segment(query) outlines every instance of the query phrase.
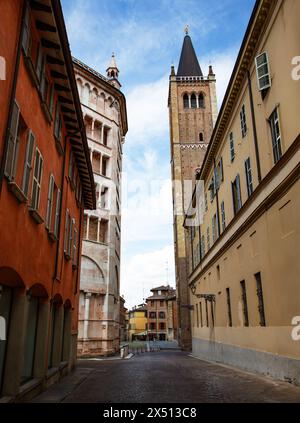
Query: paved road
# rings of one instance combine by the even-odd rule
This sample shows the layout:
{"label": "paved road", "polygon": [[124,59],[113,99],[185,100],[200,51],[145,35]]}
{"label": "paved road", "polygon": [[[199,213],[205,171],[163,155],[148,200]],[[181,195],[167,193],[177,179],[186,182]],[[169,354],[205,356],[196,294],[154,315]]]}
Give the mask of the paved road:
{"label": "paved road", "polygon": [[162,352],[141,354],[128,360],[80,361],[77,370],[67,377],[59,384],[51,388],[35,400],[35,402],[102,403],[198,403],[261,402],[300,402],[300,388],[284,383],[253,375],[227,367],[201,361],[179,351],[160,351]]}

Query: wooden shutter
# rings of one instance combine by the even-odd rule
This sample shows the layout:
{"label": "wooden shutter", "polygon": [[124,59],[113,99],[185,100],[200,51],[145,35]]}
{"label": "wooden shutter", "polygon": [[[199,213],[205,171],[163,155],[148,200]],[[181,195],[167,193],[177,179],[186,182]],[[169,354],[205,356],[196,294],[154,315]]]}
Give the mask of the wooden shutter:
{"label": "wooden shutter", "polygon": [[35,137],[31,130],[29,130],[27,145],[26,150],[25,160],[24,171],[22,187],[23,192],[27,198],[28,195],[29,185],[30,181],[30,177],[32,169],[33,152],[34,152]]}
{"label": "wooden shutter", "polygon": [[10,179],[14,178],[13,177],[13,172],[15,167],[16,149],[16,144],[18,132],[19,123],[20,109],[16,101],[15,100],[13,107],[11,124],[10,125],[9,133],[8,148],[6,158],[5,171],[5,175]]}
{"label": "wooden shutter", "polygon": [[54,88],[54,84],[52,84],[51,89],[50,98],[49,105],[49,109],[51,116],[53,115],[54,101],[54,95],[55,91]]}
{"label": "wooden shutter", "polygon": [[53,175],[50,175],[49,185],[47,202],[46,221],[45,225],[47,229],[51,229],[51,224],[52,210],[53,202],[54,184],[54,179]]}
{"label": "wooden shutter", "polygon": [[60,214],[61,196],[61,192],[59,188],[57,191],[56,205],[55,218],[54,230],[54,234],[58,239],[59,224],[60,218]]}
{"label": "wooden shutter", "polygon": [[237,198],[238,202],[238,208],[237,212],[242,206],[241,196],[240,181],[240,176],[238,175],[237,174],[236,181]]}
{"label": "wooden shutter", "polygon": [[64,248],[64,252],[67,253],[68,249],[68,245],[69,231],[69,210],[66,211],[65,229]]}
{"label": "wooden shutter", "polygon": [[33,179],[32,200],[32,209],[36,210],[37,211],[39,207],[40,196],[41,186],[42,173],[43,165],[43,159],[38,149],[36,149],[36,155],[34,172]]}
{"label": "wooden shutter", "polygon": [[29,7],[27,7],[25,16],[23,29],[22,40],[22,47],[26,55],[28,54],[29,47],[30,41],[30,16]]}
{"label": "wooden shutter", "polygon": [[73,241],[73,249],[72,253],[73,261],[74,264],[77,264],[77,232],[76,228],[74,228]]}
{"label": "wooden shutter", "polygon": [[41,82],[42,75],[43,57],[42,47],[40,44],[38,48],[38,53],[36,65],[36,71],[39,82]]}
{"label": "wooden shutter", "polygon": [[68,250],[67,248],[67,252],[70,257],[71,257],[72,250],[73,234],[73,230],[75,223],[75,219],[71,219],[71,217],[69,217],[70,222],[69,229]]}

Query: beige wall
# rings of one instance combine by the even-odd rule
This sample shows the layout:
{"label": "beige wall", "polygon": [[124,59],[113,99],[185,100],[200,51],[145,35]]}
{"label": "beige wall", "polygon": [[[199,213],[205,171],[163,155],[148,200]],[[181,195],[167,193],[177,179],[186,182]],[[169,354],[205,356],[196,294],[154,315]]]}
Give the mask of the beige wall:
{"label": "beige wall", "polygon": [[[292,80],[292,57],[299,55],[300,32],[298,23],[300,19],[300,2],[296,0],[275,1],[264,23],[249,68],[253,98],[262,181],[259,182],[255,149],[248,82],[246,73],[239,85],[239,94],[235,99],[228,117],[223,117],[218,124],[224,125],[218,142],[213,138],[214,154],[210,156],[218,162],[222,156],[224,179],[218,191],[219,205],[224,200],[227,228],[212,246],[212,217],[217,212],[217,198],[211,203],[208,189],[213,173],[213,163],[208,156],[202,171],[208,202],[208,210],[200,228],[201,234],[205,236],[205,254],[201,262],[190,274],[190,283],[194,293],[191,298],[194,309],[192,316],[193,327],[192,331],[194,352],[204,358],[214,359],[300,383],[299,373],[300,363],[299,342],[292,340],[292,318],[300,314],[300,287],[299,283],[300,263],[298,258],[300,245],[300,187],[299,174],[300,152],[299,132],[300,82]],[[263,52],[268,52],[272,85],[263,99],[258,89],[254,57]],[[279,112],[283,158],[278,163],[274,164],[271,132],[268,119],[277,106]],[[240,174],[242,208],[234,217],[231,183]],[[261,272],[266,327],[260,326],[257,289],[255,275]],[[244,327],[240,281],[245,281],[249,319],[249,327]],[[245,160],[250,156],[254,193],[248,198],[245,170]],[[211,314],[211,303],[208,302],[209,327],[206,327],[205,299],[198,296],[208,294],[216,295],[213,305],[214,323]],[[248,130],[244,139],[241,134],[240,111],[244,103]],[[230,157],[229,137],[230,132],[234,133],[235,149],[235,158],[232,163]],[[232,328],[229,324],[226,288],[230,288],[232,321]],[[209,228],[211,248],[207,246],[207,228]],[[196,235],[193,248],[197,247],[199,239]],[[202,305],[202,328],[200,314],[200,301]],[[221,214],[219,209],[219,217],[221,225]]]}

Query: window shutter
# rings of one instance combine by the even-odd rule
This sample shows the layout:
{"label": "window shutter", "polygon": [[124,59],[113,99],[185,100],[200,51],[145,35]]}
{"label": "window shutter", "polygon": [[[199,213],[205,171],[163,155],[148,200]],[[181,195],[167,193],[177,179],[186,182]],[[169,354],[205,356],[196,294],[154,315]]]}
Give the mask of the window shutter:
{"label": "window shutter", "polygon": [[268,56],[266,52],[264,52],[255,58],[256,70],[257,75],[258,87],[259,91],[263,91],[264,90],[271,87],[271,80],[269,64]]}
{"label": "window shutter", "polygon": [[64,252],[67,253],[68,251],[68,246],[69,230],[69,212],[67,209],[66,213],[65,228],[64,249]]}
{"label": "window shutter", "polygon": [[43,56],[42,47],[39,43],[38,52],[38,53],[36,65],[36,71],[39,82],[41,82],[42,72],[43,60]]}
{"label": "window shutter", "polygon": [[69,229],[69,236],[68,245],[68,249],[67,251],[69,256],[71,257],[73,244],[73,231],[75,224],[75,219],[71,219],[71,217],[69,217],[70,224]]}
{"label": "window shutter", "polygon": [[222,182],[224,181],[224,177],[223,164],[223,160],[221,156],[220,163],[220,181]]}
{"label": "window shutter", "polygon": [[236,181],[237,196],[238,202],[238,211],[242,206],[241,197],[240,180],[240,176],[238,175],[237,174]]}
{"label": "window shutter", "polygon": [[56,207],[55,216],[54,231],[54,235],[58,238],[59,225],[60,215],[60,209],[61,197],[61,193],[60,189],[57,190]]}
{"label": "window shutter", "polygon": [[46,79],[45,81],[46,75],[46,63],[45,56],[43,56],[42,61],[41,71],[40,86],[40,93],[41,91],[43,101],[46,101],[47,99],[47,92],[46,94],[45,89]]}
{"label": "window shutter", "polygon": [[34,173],[33,179],[32,200],[31,204],[33,209],[37,211],[39,207],[39,205],[41,186],[42,173],[43,165],[43,160],[41,155],[37,148],[36,150],[36,155]]}
{"label": "window shutter", "polygon": [[51,87],[50,100],[49,105],[49,109],[51,116],[53,115],[54,101],[54,95],[55,91],[54,89],[54,85],[53,83]]}
{"label": "window shutter", "polygon": [[47,229],[51,229],[51,225],[52,209],[53,201],[54,183],[54,179],[53,175],[50,176],[48,194],[47,203],[46,222],[45,224],[46,228]]}
{"label": "window shutter", "polygon": [[28,54],[29,45],[30,37],[30,16],[29,7],[27,7],[25,16],[24,23],[22,38],[22,47],[26,55]]}
{"label": "window shutter", "polygon": [[33,152],[34,152],[35,137],[31,130],[29,130],[27,145],[25,159],[24,171],[22,187],[23,192],[27,198],[28,195],[29,185],[30,181],[30,177],[32,169]]}
{"label": "window shutter", "polygon": [[77,232],[76,228],[74,228],[73,243],[73,253],[72,251],[73,257],[73,263],[76,264],[77,264]]}
{"label": "window shutter", "polygon": [[19,120],[20,110],[18,105],[16,101],[15,100],[13,107],[11,125],[10,124],[9,134],[8,147],[6,159],[5,170],[5,174],[9,179],[13,179],[13,174],[15,158],[16,154],[16,143],[18,132]]}
{"label": "window shutter", "polygon": [[74,166],[73,159],[73,153],[72,148],[70,152],[69,168],[69,175],[68,175],[70,180],[72,180],[73,176],[73,164]]}

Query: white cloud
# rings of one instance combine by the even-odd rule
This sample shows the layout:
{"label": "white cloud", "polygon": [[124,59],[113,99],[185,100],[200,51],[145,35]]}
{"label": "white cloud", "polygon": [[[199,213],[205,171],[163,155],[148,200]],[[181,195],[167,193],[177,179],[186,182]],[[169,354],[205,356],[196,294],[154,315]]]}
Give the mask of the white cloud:
{"label": "white cloud", "polygon": [[136,254],[130,257],[127,261],[122,263],[122,270],[123,276],[121,286],[121,293],[124,294],[126,302],[126,307],[132,307],[142,303],[143,299],[151,295],[150,289],[165,284],[165,285],[169,284],[174,287],[175,280],[174,269],[174,249],[173,245],[168,245],[160,249],[152,252],[141,254]]}
{"label": "white cloud", "polygon": [[167,107],[168,91],[168,76],[164,76],[164,77],[152,83],[135,86],[127,95],[127,101],[129,128],[128,139],[130,143],[136,143],[151,142],[151,139],[168,136],[168,111]]}

